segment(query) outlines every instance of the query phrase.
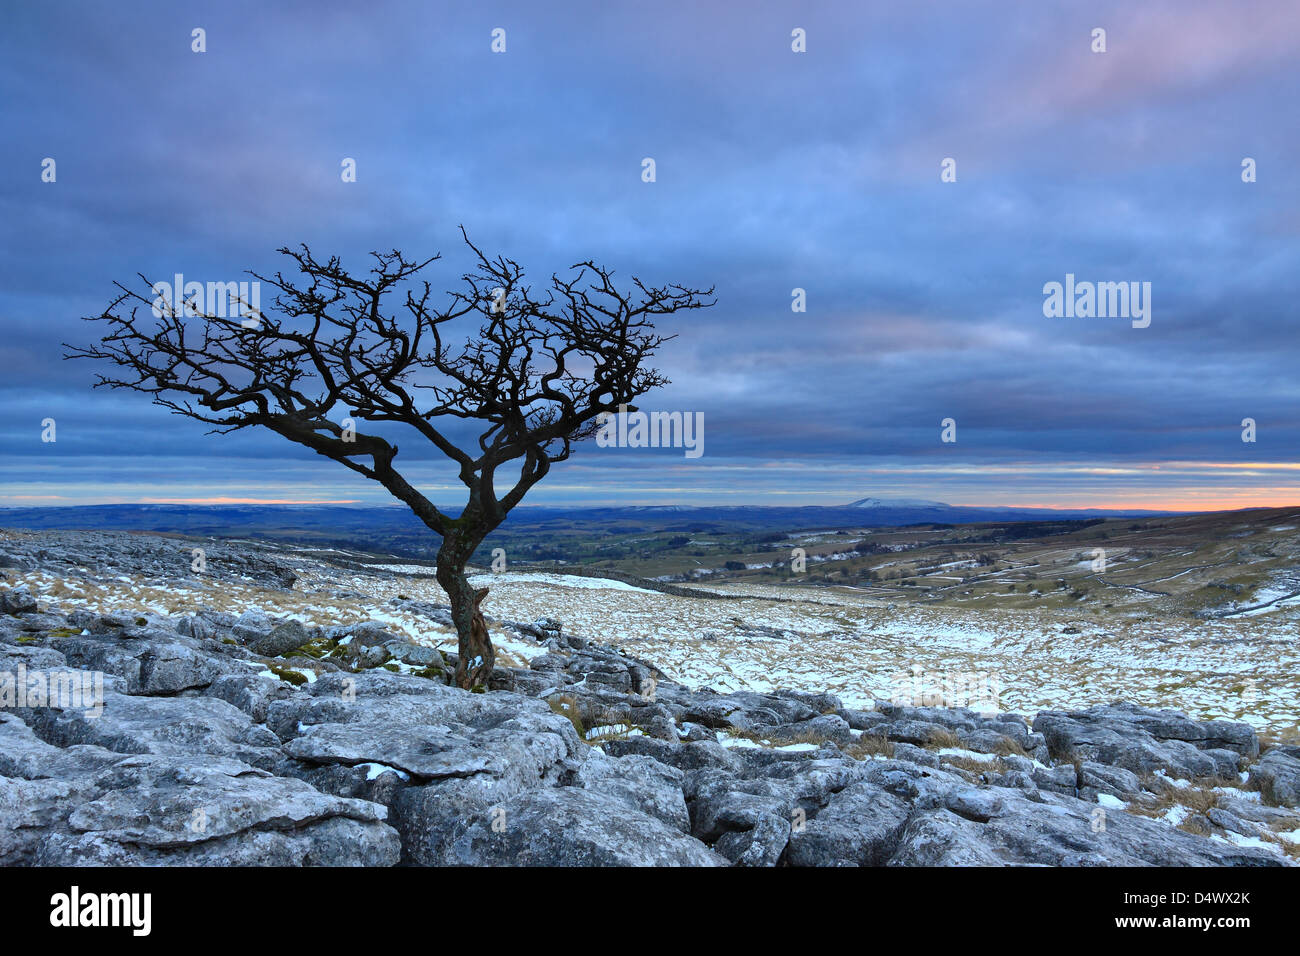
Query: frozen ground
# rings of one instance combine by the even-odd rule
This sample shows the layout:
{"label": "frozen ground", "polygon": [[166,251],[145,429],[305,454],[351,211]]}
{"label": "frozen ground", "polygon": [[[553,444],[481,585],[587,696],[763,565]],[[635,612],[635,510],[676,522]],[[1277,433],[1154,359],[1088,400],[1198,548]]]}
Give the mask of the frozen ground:
{"label": "frozen ground", "polygon": [[935,690],[977,684],[999,688],[999,708],[1030,714],[1040,709],[1087,706],[1119,699],[1182,710],[1197,717],[1241,719],[1281,735],[1300,731],[1300,651],[1295,624],[1266,618],[1101,620],[1087,614],[888,605],[847,590],[780,588],[778,602],[770,589],[736,586],[720,589],[740,599],[721,601],[615,589],[593,590],[587,578],[582,588],[536,581],[513,581],[505,574],[495,576],[490,599],[494,613],[512,620],[552,615],[574,632],[595,635],[656,664],[690,685],[707,684],[720,690],[793,688],[832,691],[852,706],[891,696],[916,682]]}
{"label": "frozen ground", "polygon": [[[569,631],[607,642],[657,665],[683,683],[725,690],[787,688],[834,692],[850,707],[907,692],[955,692],[958,705],[973,687],[982,689],[977,705],[985,709],[990,689],[999,708],[1031,715],[1041,709],[1080,708],[1121,699],[1184,711],[1193,717],[1241,719],[1282,738],[1300,738],[1300,647],[1295,621],[1265,613],[1213,619],[1046,609],[998,609],[887,603],[850,589],[732,584],[714,589],[728,600],[673,596],[611,580],[529,571],[474,575],[473,582],[492,591],[484,604],[490,621],[556,618]],[[429,565],[373,565],[359,570],[334,566],[325,552],[275,551],[300,574],[293,590],[189,574],[161,579],[157,574],[99,573],[90,568],[15,570],[9,575],[65,612],[75,607],[177,615],[204,605],[237,612],[255,608],[325,626],[373,618],[421,643],[454,647],[455,635],[411,610],[389,603],[395,599],[446,603]],[[503,663],[519,664],[540,652],[536,645],[512,640],[497,629]]]}

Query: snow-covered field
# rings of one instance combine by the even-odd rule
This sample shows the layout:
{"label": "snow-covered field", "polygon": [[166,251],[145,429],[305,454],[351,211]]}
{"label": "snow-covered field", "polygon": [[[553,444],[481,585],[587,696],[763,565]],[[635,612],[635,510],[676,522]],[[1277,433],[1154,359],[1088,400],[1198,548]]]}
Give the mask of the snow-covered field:
{"label": "snow-covered field", "polygon": [[581,587],[512,578],[496,575],[489,600],[494,614],[509,619],[558,618],[567,629],[603,640],[658,664],[679,680],[720,690],[792,688],[833,691],[851,705],[865,705],[914,686],[916,674],[924,687],[984,685],[1000,688],[999,708],[1030,714],[1040,709],[1088,706],[1120,699],[1183,710],[1194,716],[1239,718],[1279,733],[1300,730],[1300,648],[1294,624],[1262,620],[1102,619],[1094,615],[890,605],[845,590],[730,587],[721,590],[739,599],[721,601],[624,590],[616,581],[598,590],[585,578]]}
{"label": "snow-covered field", "polygon": [[1231,603],[1215,611],[1222,616],[1257,616],[1271,613],[1286,608],[1300,607],[1300,570],[1292,569],[1276,575],[1267,584],[1256,589],[1249,600]]}
{"label": "snow-covered field", "polygon": [[[889,604],[848,589],[731,585],[714,589],[730,599],[673,596],[611,580],[537,572],[474,575],[474,584],[491,588],[484,605],[489,621],[557,619],[569,630],[656,663],[679,682],[722,690],[790,688],[837,693],[850,706],[864,706],[907,689],[993,688],[998,708],[1031,715],[1040,709],[1084,707],[1120,699],[1182,710],[1194,717],[1240,719],[1284,737],[1300,736],[1300,643],[1295,622],[1264,614],[1208,619],[1127,615],[1087,609],[1052,611]],[[452,631],[390,601],[398,597],[444,604],[446,599],[433,577],[414,577],[399,565],[344,570],[307,555],[284,551],[300,576],[293,591],[192,576],[166,581],[136,575],[84,576],[39,570],[17,572],[39,596],[65,611],[75,607],[179,615],[205,605],[237,612],[254,608],[324,626],[372,619],[421,643],[455,647]],[[543,650],[495,628],[504,664],[522,664]]]}

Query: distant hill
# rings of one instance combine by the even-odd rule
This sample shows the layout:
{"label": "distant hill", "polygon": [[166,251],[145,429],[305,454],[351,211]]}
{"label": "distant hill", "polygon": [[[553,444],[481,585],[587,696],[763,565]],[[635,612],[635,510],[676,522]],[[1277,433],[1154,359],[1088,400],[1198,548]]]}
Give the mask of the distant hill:
{"label": "distant hill", "polygon": [[[747,531],[831,529],[871,526],[891,527],[932,523],[949,524],[1160,516],[1168,513],[1151,511],[1060,510],[958,507],[924,500],[864,498],[843,506],[672,506],[575,507],[521,506],[510,513],[505,527],[514,530],[555,528],[596,530],[612,526],[653,530],[722,530]],[[36,530],[64,529],[131,530],[229,537],[258,537],[320,541],[352,539],[357,536],[392,538],[429,534],[421,522],[403,506],[118,504],[68,507],[0,508],[0,527]]]}

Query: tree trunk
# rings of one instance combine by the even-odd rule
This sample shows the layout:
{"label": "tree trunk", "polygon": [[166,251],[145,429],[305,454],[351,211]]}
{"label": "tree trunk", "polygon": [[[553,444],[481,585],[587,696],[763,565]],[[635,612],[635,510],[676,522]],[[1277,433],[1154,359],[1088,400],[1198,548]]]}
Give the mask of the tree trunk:
{"label": "tree trunk", "polygon": [[481,601],[488,594],[487,589],[473,590],[463,570],[474,547],[453,537],[447,537],[440,549],[437,561],[437,579],[449,597],[452,617],[458,631],[458,661],[455,673],[456,684],[463,689],[486,688],[495,662],[495,654],[480,606]]}

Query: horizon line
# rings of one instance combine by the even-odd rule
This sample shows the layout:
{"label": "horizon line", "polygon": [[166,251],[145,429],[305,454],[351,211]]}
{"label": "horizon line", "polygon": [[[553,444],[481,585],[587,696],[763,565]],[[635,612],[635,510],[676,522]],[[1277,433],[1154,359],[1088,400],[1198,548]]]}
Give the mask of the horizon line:
{"label": "horizon line", "polygon": [[[57,510],[104,507],[143,507],[153,505],[170,505],[209,509],[238,506],[267,507],[355,506],[359,508],[409,510],[401,502],[370,502],[360,499],[254,499],[232,498],[197,499],[169,499],[126,501],[85,502],[73,504],[0,504],[0,511],[19,510]],[[1036,504],[979,504],[935,502],[931,505],[898,505],[898,509],[925,510],[932,508],[996,511],[1095,512],[1119,514],[1141,512],[1169,515],[1186,515],[1236,512],[1254,510],[1281,510],[1300,507],[1300,501],[1283,504],[1249,504],[1226,507],[1203,507],[1199,508],[1110,505],[1064,506]],[[684,504],[680,503],[662,504],[633,503],[625,504],[584,502],[580,503],[521,503],[510,510],[546,508],[566,510],[648,508],[721,509],[800,509],[859,510],[866,516],[876,509],[846,503],[840,504]],[[45,501],[62,496],[38,496]],[[447,507],[435,504],[440,510],[449,511]]]}

